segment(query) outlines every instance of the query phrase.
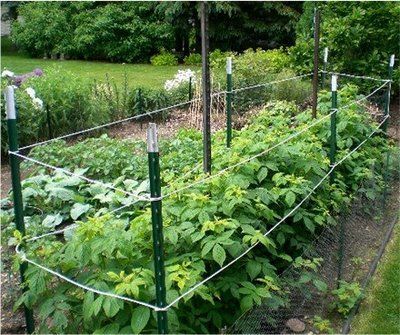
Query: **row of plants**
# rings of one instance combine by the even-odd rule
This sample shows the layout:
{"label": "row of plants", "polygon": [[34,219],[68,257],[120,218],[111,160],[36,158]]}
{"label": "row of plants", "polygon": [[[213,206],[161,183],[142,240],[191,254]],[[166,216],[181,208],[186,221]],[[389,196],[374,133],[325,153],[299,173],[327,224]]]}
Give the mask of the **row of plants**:
{"label": "row of plants", "polygon": [[[284,145],[228,172],[163,200],[167,295],[169,302],[234,258],[256,241],[261,244],[218,276],[187,296],[168,311],[171,332],[200,333],[217,333],[224,325],[229,325],[244,312],[264,301],[273,308],[287,304],[286,291],[278,275],[294,259],[300,268],[317,271],[322,260],[307,260],[300,257],[311,241],[313,234],[334,223],[333,214],[348,204],[363,182],[371,176],[370,164],[375,164],[374,173],[382,174],[381,156],[388,148],[386,140],[376,135],[336,169],[336,184],[323,183],[299,209],[266,238],[263,234],[300,201],[329,170],[329,123],[323,122]],[[83,284],[154,303],[155,294],[150,209],[144,202],[136,202],[122,193],[80,181],[76,178],[43,170],[22,182],[28,224],[27,231],[29,236],[76,221],[79,227],[60,238],[52,237],[29,243],[26,251],[27,255]],[[19,301],[39,311],[40,332],[84,332],[111,333],[154,332],[156,328],[156,317],[149,309],[81,290],[35,267],[30,267],[27,274],[28,290]],[[213,168],[215,172],[261,152],[288,135],[305,127],[311,122],[311,111],[301,113],[294,103],[276,102],[270,104],[242,129],[235,131],[232,149],[226,153],[224,132],[217,132],[213,138]],[[139,194],[148,190],[145,168],[139,168],[137,164],[146,165],[145,159],[133,161],[129,153],[111,161],[106,155],[86,161],[75,158],[86,149],[101,150],[95,139],[89,139],[81,145],[60,147],[62,142],[35,149],[33,156],[62,161],[65,167],[72,170],[78,165],[87,169],[77,171],[93,178],[112,170],[107,179],[114,185]],[[161,158],[163,193],[168,193],[204,176],[199,170],[186,177],[181,177],[201,160],[201,134],[197,131],[182,131],[171,143],[161,143]],[[338,158],[342,157],[361,142],[377,126],[360,105],[352,105],[338,113]],[[348,85],[339,92],[339,104],[344,105],[357,97],[357,88]],[[141,154],[139,147],[144,148],[146,143],[123,141],[121,151]],[[320,115],[327,113],[330,105],[330,95],[326,93],[320,96]],[[323,294],[327,293],[325,285],[309,276],[313,286]],[[112,209],[128,203],[133,203],[125,212],[109,213]],[[13,215],[11,209],[1,213],[11,225]],[[104,151],[118,152],[118,148],[106,145]],[[109,143],[113,139],[101,138],[98,143]],[[372,193],[367,187],[360,190],[368,196]]]}
{"label": "row of plants", "polygon": [[[165,82],[164,88],[156,89],[137,87],[132,88],[126,77],[122,85],[118,86],[107,75],[104,82],[92,81],[77,76],[58,67],[53,67],[45,71],[43,76],[28,78],[16,91],[16,101],[18,112],[19,135],[20,145],[23,146],[53,137],[63,135],[109,122],[155,110],[189,100],[189,81],[191,81],[193,95],[200,82],[200,74],[190,70],[180,70],[172,79]],[[288,70],[289,58],[283,49],[264,51],[260,49],[256,50],[249,49],[242,54],[228,53],[217,50],[211,53],[210,58],[211,62],[214,92],[226,89],[226,76],[225,71],[226,57],[233,56],[234,68],[234,87],[238,88],[294,76],[294,72]],[[238,92],[233,96],[233,104],[236,111],[242,114],[251,108],[262,105],[266,100],[277,99],[301,102],[310,95],[310,85],[307,77],[304,81],[298,80],[290,81],[270,86]],[[2,120],[2,154],[6,154],[8,144],[5,116],[5,105],[2,98],[1,110]],[[153,115],[153,117],[166,117],[169,111]],[[2,90],[7,84],[7,80],[2,78]]]}
{"label": "row of plants", "polygon": [[[122,86],[118,86],[107,75],[104,82],[91,81],[55,66],[46,70],[42,77],[32,77],[23,82],[20,87],[15,89],[15,94],[19,132],[19,144],[23,146],[54,137],[67,134],[95,126],[133,116],[186,101],[188,97],[188,87],[183,85],[175,87],[169,90],[161,89],[152,89],[144,87],[131,87],[126,78]],[[1,149],[3,155],[8,151],[8,144],[6,116],[4,97],[1,96],[1,136],[2,140]],[[9,84],[7,80],[2,78],[1,86],[2,90]],[[152,117],[165,117],[165,113],[161,114]]]}

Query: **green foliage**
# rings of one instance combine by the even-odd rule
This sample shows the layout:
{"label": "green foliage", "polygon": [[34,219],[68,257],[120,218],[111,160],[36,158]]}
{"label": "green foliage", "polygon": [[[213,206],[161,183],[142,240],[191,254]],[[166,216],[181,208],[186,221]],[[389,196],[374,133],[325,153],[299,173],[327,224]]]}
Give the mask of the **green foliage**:
{"label": "green foliage", "polygon": [[[100,104],[93,89],[93,85],[89,82],[67,71],[62,71],[58,66],[50,69],[41,77],[32,77],[22,84],[20,88],[15,90],[16,100],[16,105],[18,112],[19,142],[21,146],[25,145],[48,138],[47,115],[47,110],[49,111],[50,121],[52,126],[53,136],[62,135],[103,123],[109,120],[109,112],[105,106]],[[1,104],[2,116],[2,152],[6,151],[8,142],[5,118],[5,107],[3,103]],[[34,89],[37,97],[43,101],[43,107],[35,104],[32,98],[30,98],[26,89],[30,87]],[[2,88],[6,86],[6,82],[2,81]]]}
{"label": "green foliage", "polygon": [[[296,267],[303,270],[301,279],[289,284],[306,290],[310,284],[322,292],[328,288],[316,275],[322,260],[301,258],[314,235],[332,222],[329,216],[347,204],[357,193],[367,191],[359,187],[370,176],[370,163],[376,162],[375,173],[382,174],[378,160],[387,141],[378,136],[374,137],[338,167],[335,184],[323,183],[299,209],[267,237],[263,235],[269,229],[304,197],[329,169],[328,124],[322,122],[304,134],[256,159],[178,194],[163,199],[163,214],[165,245],[167,302],[171,302],[179,295],[236,257],[248,247],[260,241],[259,245],[233,265],[179,302],[169,312],[172,333],[216,333],[223,325],[230,324],[244,312],[266,300],[271,306],[278,307],[285,303],[285,283],[280,282],[278,275],[293,259]],[[114,207],[134,201],[117,191],[111,191],[84,183],[71,186],[71,178],[60,178],[53,186],[55,176],[38,175],[51,186],[38,185],[35,193],[26,200],[29,206],[42,207],[34,201],[43,197],[43,204],[50,207],[56,198],[69,216],[79,216],[78,227],[61,241],[52,237],[33,242],[26,251],[27,255],[79,282],[101,290],[110,291],[144,301],[153,301],[155,294],[151,237],[150,208],[141,202],[132,204],[127,213],[106,213]],[[39,317],[42,330],[49,332],[133,332],[137,331],[154,332],[156,328],[155,315],[138,306],[85,292],[32,267],[27,274],[29,290],[18,301],[35,307],[40,305],[43,311]],[[248,125],[236,133],[230,152],[226,152],[224,132],[217,132],[213,138],[213,167],[218,171],[259,153],[309,124],[312,120],[310,111],[301,114],[294,103],[276,102],[254,117]],[[192,172],[191,176],[183,176],[201,159],[201,133],[194,131],[183,131],[176,138],[161,145],[161,161],[164,195],[204,176],[200,171]],[[357,145],[377,126],[359,105],[352,105],[339,113],[338,159]],[[148,182],[134,172],[128,180],[124,175],[112,181],[113,185],[137,192],[146,191],[141,185]],[[38,229],[49,229],[39,224],[47,213],[59,213],[59,208],[46,207],[41,215],[38,209],[39,225],[26,227],[28,234],[35,234]],[[352,86],[338,92],[342,105],[354,99],[357,92]],[[320,115],[327,113],[329,97],[328,93],[321,95]],[[88,160],[89,175],[96,172]],[[24,192],[28,192],[25,183],[33,183],[29,177],[24,184]],[[55,216],[48,219],[52,223],[60,221]],[[85,204],[90,204],[91,208],[86,212]],[[123,164],[116,169],[124,171]],[[58,185],[66,180],[68,185]],[[105,143],[112,140],[101,138]],[[75,164],[66,160],[64,164]]]}
{"label": "green foliage", "polygon": [[190,54],[184,58],[184,64],[187,65],[201,65],[202,60],[201,55],[202,54],[196,53],[192,53]]}
{"label": "green foliage", "polygon": [[20,48],[34,55],[65,53],[71,57],[75,57],[87,59],[106,59],[119,62],[148,61],[149,57],[163,47],[171,49],[173,40],[172,29],[171,25],[162,20],[162,16],[155,11],[156,3],[143,2],[109,3],[92,3],[88,2],[64,3],[29,3],[19,6],[19,12],[25,19],[21,22],[15,21],[12,30],[12,39]]}
{"label": "green foliage", "polygon": [[333,305],[337,310],[340,313],[346,316],[352,309],[355,305],[358,300],[362,297],[362,291],[360,286],[358,282],[349,283],[343,280],[339,282],[339,288],[334,290],[331,292],[335,299]]}
{"label": "green foliage", "polygon": [[[398,54],[398,41],[399,31],[398,20],[400,13],[400,4],[389,2],[376,3],[372,2],[328,2],[317,4],[321,11],[321,59],[324,46],[329,48],[329,70],[387,78],[387,69],[390,54]],[[304,13],[298,24],[296,46],[290,48],[290,54],[297,71],[309,72],[312,68],[313,51],[312,28],[313,3],[304,3]]]}
{"label": "green foliage", "polygon": [[[290,68],[290,59],[285,50],[281,48],[266,51],[261,49],[254,50],[250,48],[241,54],[215,52],[215,61],[210,56],[215,79],[224,88],[226,80],[225,68],[226,57],[233,56],[233,85],[234,89],[260,84],[292,77],[296,75]],[[303,102],[309,95],[311,91],[311,85],[306,77],[305,81],[299,80],[292,80],[272,85],[263,86],[237,92],[234,93],[233,100],[233,105],[236,111],[240,113],[244,113],[251,108],[264,105],[268,100],[280,100],[295,101],[297,104]]]}
{"label": "green foliage", "polygon": [[314,316],[313,321],[313,326],[319,333],[326,334],[333,334],[334,332],[331,325],[330,321],[326,319],[323,319],[319,316]]}
{"label": "green foliage", "polygon": [[174,54],[169,52],[164,51],[160,53],[160,54],[152,56],[150,59],[151,64],[157,66],[177,65],[178,63],[178,59]]}

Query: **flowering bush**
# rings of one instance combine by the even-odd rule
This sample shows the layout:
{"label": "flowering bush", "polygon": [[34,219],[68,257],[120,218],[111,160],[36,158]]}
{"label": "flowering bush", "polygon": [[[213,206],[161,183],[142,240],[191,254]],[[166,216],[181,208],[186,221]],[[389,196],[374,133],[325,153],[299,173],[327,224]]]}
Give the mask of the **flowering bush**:
{"label": "flowering bush", "polygon": [[190,79],[191,78],[192,78],[192,82],[195,82],[196,78],[196,73],[193,71],[189,69],[185,70],[179,70],[172,80],[167,80],[164,85],[165,90],[167,91],[171,91],[179,87],[184,83],[188,83]]}

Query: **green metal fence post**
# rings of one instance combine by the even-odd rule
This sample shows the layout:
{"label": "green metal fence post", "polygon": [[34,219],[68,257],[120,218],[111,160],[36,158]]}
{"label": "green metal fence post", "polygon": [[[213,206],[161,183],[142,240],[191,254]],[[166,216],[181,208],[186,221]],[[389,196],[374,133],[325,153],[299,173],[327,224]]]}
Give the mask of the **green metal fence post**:
{"label": "green metal fence post", "polygon": [[[25,229],[22,194],[21,188],[20,173],[19,158],[11,154],[9,158],[10,162],[12,182],[12,186],[16,227],[23,237],[25,234]],[[13,86],[7,86],[4,93],[6,104],[9,147],[11,152],[15,152],[19,151],[18,140],[16,113],[14,94],[14,90]],[[25,306],[24,309],[27,332],[32,334],[34,331],[34,319],[32,310]],[[27,269],[27,263],[23,262],[20,266],[20,276],[23,287],[23,293],[28,289],[25,286],[25,272]]]}
{"label": "green metal fence post", "polygon": [[[393,72],[394,63],[395,59],[395,55],[393,53],[390,58],[389,62],[388,71],[388,80],[390,80],[385,97],[385,108],[384,113],[385,117],[389,115],[390,103],[391,87],[391,83]],[[383,124],[382,129],[386,135],[387,133],[388,123],[389,119],[387,118]]]}
{"label": "green metal fence post", "polygon": [[[162,210],[161,189],[158,145],[156,124],[150,122],[147,132],[147,140],[148,158],[150,185],[150,192],[152,200],[151,204],[152,222],[153,247],[154,253],[155,276],[156,290],[156,298],[157,306],[161,308],[166,306],[166,298],[165,275],[164,263],[163,244],[163,233]],[[159,334],[164,334],[168,333],[167,311],[157,311],[158,331]]]}
{"label": "green metal fence post", "polygon": [[192,77],[189,78],[188,94],[189,101],[193,100],[192,99]]}
{"label": "green metal fence post", "polygon": [[232,57],[228,57],[227,60],[226,68],[227,78],[227,83],[226,104],[226,112],[227,132],[227,145],[228,149],[231,145],[232,135],[232,80]]}
{"label": "green metal fence post", "polygon": [[326,46],[324,49],[323,67],[323,68],[321,84],[322,89],[324,89],[325,85],[326,75],[327,68],[328,56],[328,49]]}
{"label": "green metal fence post", "polygon": [[46,103],[46,115],[48,130],[48,138],[49,140],[53,138],[53,134],[51,122],[51,119],[49,107]]}
{"label": "green metal fence post", "polygon": [[[336,127],[337,105],[337,76],[333,74],[332,78],[331,87],[332,85],[331,93],[332,97],[331,106],[331,112],[334,112],[331,114],[330,121],[330,131],[331,129],[330,136],[330,155],[329,153],[330,163],[331,167],[333,167],[335,163],[336,158],[337,138],[336,139],[337,132]],[[334,181],[334,170],[330,175],[330,179],[331,185]]]}
{"label": "green metal fence post", "polygon": [[[331,168],[335,166],[336,160],[337,138],[337,129],[336,125],[337,121],[337,76],[333,74],[331,81],[331,94],[332,98],[331,105],[331,112],[332,112],[330,121],[330,153],[329,155]],[[338,269],[337,284],[339,287],[339,282],[342,277],[342,272],[344,253],[344,236],[345,230],[344,221],[342,218],[340,221],[339,245],[338,256]],[[333,170],[330,175],[330,184],[332,185],[335,180],[335,170]]]}

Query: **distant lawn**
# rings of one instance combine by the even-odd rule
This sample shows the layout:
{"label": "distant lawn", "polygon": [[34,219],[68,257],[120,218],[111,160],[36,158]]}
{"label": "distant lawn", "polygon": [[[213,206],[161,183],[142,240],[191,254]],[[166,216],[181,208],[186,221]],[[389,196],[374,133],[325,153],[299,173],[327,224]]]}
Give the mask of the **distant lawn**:
{"label": "distant lawn", "polygon": [[361,308],[352,325],[351,333],[358,334],[400,334],[400,222],[395,226],[394,235],[391,241],[388,245],[384,255],[372,280],[366,292],[366,300],[361,304]]}
{"label": "distant lawn", "polygon": [[[179,69],[190,68],[182,65],[176,66],[155,66],[148,64],[127,64],[92,61],[64,60],[66,61],[54,60],[48,60],[32,58],[22,54],[18,54],[12,47],[8,39],[2,38],[1,59],[1,69],[6,68],[18,74],[22,73],[29,72],[36,68],[40,68],[44,70],[49,67],[56,65],[61,67],[78,75],[95,80],[101,81],[105,81],[107,73],[111,80],[115,82],[119,85],[123,84],[124,80],[124,74],[127,73],[128,85],[131,87],[141,86],[151,88],[156,88],[163,87],[165,81],[172,78]],[[191,69],[197,70],[198,68],[190,66]]]}

